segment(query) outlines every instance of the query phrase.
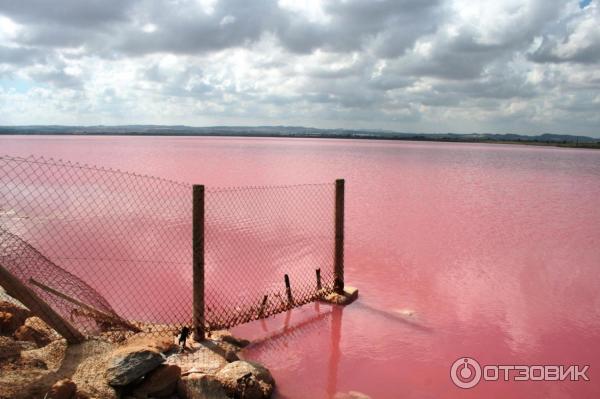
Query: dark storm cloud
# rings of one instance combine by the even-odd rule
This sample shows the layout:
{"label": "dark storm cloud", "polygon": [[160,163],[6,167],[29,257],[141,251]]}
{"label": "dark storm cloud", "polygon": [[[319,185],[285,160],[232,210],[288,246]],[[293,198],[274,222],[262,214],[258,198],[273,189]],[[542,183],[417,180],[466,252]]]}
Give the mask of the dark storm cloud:
{"label": "dark storm cloud", "polygon": [[595,41],[575,49],[574,51],[564,54],[560,53],[559,48],[569,42],[569,38],[558,40],[555,38],[547,38],[546,36],[543,40],[539,48],[534,51],[530,56],[531,60],[538,63],[564,63],[569,62],[573,63],[592,64],[600,62],[600,41]]}
{"label": "dark storm cloud", "polygon": [[525,77],[517,73],[513,73],[509,70],[501,70],[497,69],[487,73],[483,78],[466,82],[457,82],[453,81],[440,83],[434,87],[440,94],[449,94],[459,98],[482,98],[501,99],[524,98],[531,98],[535,96],[539,93],[535,85],[528,82]]}
{"label": "dark storm cloud", "polygon": [[71,89],[80,89],[84,83],[77,77],[67,73],[62,69],[58,69],[52,68],[52,69],[40,71],[33,71],[29,73],[29,76],[35,80],[41,83],[46,83],[58,88]]}
{"label": "dark storm cloud", "polygon": [[289,50],[304,53],[310,52],[317,48],[323,48],[330,51],[344,52],[362,49],[367,41],[376,40],[374,49],[379,56],[386,57],[392,57],[400,55],[421,35],[433,31],[442,19],[441,6],[441,0],[390,0],[376,1],[350,0],[345,2],[327,1],[324,6],[324,10],[330,18],[329,23],[309,23],[308,21],[288,16],[281,19],[277,25],[276,33],[282,42]]}
{"label": "dark storm cloud", "polygon": [[562,1],[554,0],[532,2],[529,8],[518,18],[513,23],[498,31],[492,37],[482,37],[482,32],[470,25],[461,25],[453,35],[444,35],[439,32],[430,39],[431,49],[427,54],[414,54],[398,61],[395,69],[401,73],[416,76],[429,76],[454,80],[465,80],[478,79],[487,67],[491,64],[498,61],[508,62],[517,54],[524,51],[533,41],[538,34],[560,13]]}
{"label": "dark storm cloud", "polygon": [[26,48],[20,47],[9,47],[0,45],[0,64],[25,65],[41,61],[46,57],[43,52],[37,49]]}
{"label": "dark storm cloud", "polygon": [[10,17],[23,23],[46,25],[53,25],[58,28],[62,27],[77,26],[90,29],[110,22],[126,20],[128,10],[135,4],[135,0],[69,0],[51,1],[43,0],[5,0],[0,3],[0,13]]}
{"label": "dark storm cloud", "polygon": [[[192,0],[170,1],[165,2],[151,0],[129,1],[114,0],[108,1],[88,1],[74,0],[50,2],[43,0],[26,0],[0,3],[0,15],[5,15],[26,26],[26,30],[18,37],[19,42],[34,45],[64,47],[83,47],[91,54],[111,56],[116,52],[123,56],[153,53],[164,53],[195,54],[249,44],[259,39],[264,32],[277,30],[277,25],[285,17],[274,0],[230,0],[218,2],[213,13],[207,14],[198,2]],[[143,31],[144,24],[151,24],[155,30]]]}
{"label": "dark storm cloud", "polygon": [[278,19],[278,9],[275,2],[271,0],[258,0],[254,1],[238,0],[230,0],[217,3],[211,14],[207,14],[196,1],[179,1],[176,6],[166,8],[157,6],[153,1],[143,16],[147,23],[152,24],[156,30],[147,32],[130,25],[121,37],[117,38],[113,43],[119,51],[129,54],[142,54],[160,52],[187,54],[193,54],[250,44],[260,39],[261,35],[270,28],[270,24]]}
{"label": "dark storm cloud", "polygon": [[[352,0],[344,2],[327,1],[323,8],[331,20],[327,23],[311,22],[301,15],[280,8],[276,0],[223,0],[216,3],[212,12],[207,14],[198,2],[190,0],[163,2],[149,0],[141,1],[84,1],[74,0],[50,2],[44,0],[4,1],[0,6],[0,13],[26,25],[28,29],[18,38],[22,43],[62,47],[75,47],[84,46],[91,52],[106,52],[113,50],[128,54],[143,54],[159,52],[194,54],[254,43],[266,33],[275,35],[286,49],[299,53],[309,53],[318,48],[336,52],[345,52],[361,49],[368,40],[375,40],[375,50],[382,57],[392,57],[402,54],[422,34],[434,31],[442,17],[440,5],[441,0],[388,0],[378,1]],[[143,23],[152,24],[155,30],[149,32],[141,29]]]}
{"label": "dark storm cloud", "polygon": [[593,113],[597,114],[600,109],[600,100],[597,99],[599,93],[595,90],[584,90],[574,95],[569,95],[563,96],[563,100],[558,104],[558,108],[571,112],[580,113]]}
{"label": "dark storm cloud", "polygon": [[105,44],[120,34],[119,29],[131,22],[132,12],[138,2],[134,0],[123,1],[119,0],[59,0],[55,1],[37,0],[25,0],[11,1],[0,1],[0,15],[5,15],[23,26],[24,30],[20,32],[15,39],[18,43],[30,46],[38,46],[50,48],[68,48],[85,47],[92,53],[97,50],[100,44]]}
{"label": "dark storm cloud", "polygon": [[19,42],[24,45],[51,48],[67,48],[71,47],[75,48],[81,46],[92,44],[98,36],[98,32],[77,26],[67,26],[45,25],[37,25],[35,28],[29,29],[21,33],[18,37]]}
{"label": "dark storm cloud", "polygon": [[544,33],[539,47],[529,54],[530,60],[539,63],[570,63],[591,64],[600,62],[600,11],[597,5],[590,7],[588,4],[576,13],[561,21],[555,26],[553,30]]}
{"label": "dark storm cloud", "polygon": [[434,42],[430,55],[412,57],[405,61],[401,61],[401,67],[405,73],[417,76],[430,76],[460,80],[474,79],[480,76],[485,66],[491,62],[501,57],[506,51],[506,46],[499,44],[485,44],[477,43],[473,35],[467,32],[460,32],[458,36],[453,38],[443,37]]}
{"label": "dark storm cloud", "polygon": [[368,87],[379,90],[392,90],[400,88],[404,88],[409,86],[414,83],[415,79],[397,74],[386,74],[373,77],[368,81]]}
{"label": "dark storm cloud", "polygon": [[344,2],[327,1],[324,9],[330,20],[326,23],[312,22],[301,15],[292,13],[280,8],[276,0],[225,0],[217,3],[211,14],[206,14],[195,1],[179,1],[176,7],[167,8],[150,6],[146,13],[147,20],[156,26],[156,30],[150,33],[134,29],[122,36],[116,47],[127,53],[177,52],[190,54],[250,44],[260,39],[264,33],[273,34],[287,50],[298,53],[309,53],[319,48],[335,52],[347,52],[361,49],[367,40],[376,39],[376,52],[383,57],[397,56],[414,43],[420,35],[434,30],[441,15],[439,10],[440,0],[390,0],[378,1],[352,0]]}

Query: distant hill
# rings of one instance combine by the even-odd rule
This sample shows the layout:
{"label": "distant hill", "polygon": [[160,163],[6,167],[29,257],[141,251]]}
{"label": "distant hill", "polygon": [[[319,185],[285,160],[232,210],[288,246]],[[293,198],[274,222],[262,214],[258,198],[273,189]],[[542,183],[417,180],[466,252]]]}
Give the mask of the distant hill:
{"label": "distant hill", "polygon": [[596,148],[600,148],[600,139],[586,136],[579,136],[564,134],[552,134],[548,133],[532,136],[508,133],[504,134],[476,133],[463,134],[455,133],[412,133],[381,130],[323,129],[294,126],[226,126],[194,127],[179,125],[166,126],[156,125],[85,126],[35,125],[30,126],[0,126],[0,134],[7,135],[13,134],[26,135],[144,135],[167,136],[241,136],[264,137],[299,137],[392,140],[438,141],[453,142],[476,142],[513,143]]}

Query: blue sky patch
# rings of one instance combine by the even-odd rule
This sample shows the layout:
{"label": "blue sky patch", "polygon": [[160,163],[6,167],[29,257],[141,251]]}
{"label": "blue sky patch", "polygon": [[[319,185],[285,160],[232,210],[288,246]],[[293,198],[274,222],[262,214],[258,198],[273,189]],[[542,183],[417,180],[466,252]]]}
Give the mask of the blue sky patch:
{"label": "blue sky patch", "polygon": [[587,6],[591,3],[591,0],[579,0],[579,4],[581,9],[585,8]]}
{"label": "blue sky patch", "polygon": [[0,78],[0,87],[7,89],[13,89],[20,93],[24,93],[31,89],[34,85],[29,81],[22,79],[18,78],[14,79],[4,78]]}

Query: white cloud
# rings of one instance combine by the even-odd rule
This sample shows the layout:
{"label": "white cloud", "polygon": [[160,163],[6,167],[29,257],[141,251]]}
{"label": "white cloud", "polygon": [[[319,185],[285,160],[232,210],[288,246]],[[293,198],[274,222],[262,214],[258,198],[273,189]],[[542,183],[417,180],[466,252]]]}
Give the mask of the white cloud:
{"label": "white cloud", "polygon": [[57,13],[41,0],[24,0],[0,4],[0,124],[68,123],[75,124],[163,123],[168,124],[298,124],[322,127],[382,128],[403,131],[469,131],[537,133],[548,131],[600,135],[598,127],[600,106],[600,11],[596,0],[582,10],[576,0],[506,0],[473,2],[465,0],[278,0],[173,0],[162,3],[146,0],[104,2],[93,0],[83,8],[77,0],[60,0],[68,13]]}

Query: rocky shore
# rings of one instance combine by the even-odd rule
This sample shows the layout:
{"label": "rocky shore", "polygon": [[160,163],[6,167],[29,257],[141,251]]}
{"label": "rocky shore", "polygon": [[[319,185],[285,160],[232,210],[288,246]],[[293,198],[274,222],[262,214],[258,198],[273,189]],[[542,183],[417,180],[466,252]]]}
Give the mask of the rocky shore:
{"label": "rocky shore", "polygon": [[0,301],[0,399],[42,398],[57,399],[177,398],[188,399],[213,398],[270,398],[275,384],[269,370],[259,364],[241,359],[241,351],[249,342],[236,338],[226,331],[213,332],[210,339],[200,343],[190,341],[183,353],[176,344],[176,336],[139,333],[124,337],[106,335],[89,339],[80,344],[70,345],[41,320],[17,303],[10,301]]}

